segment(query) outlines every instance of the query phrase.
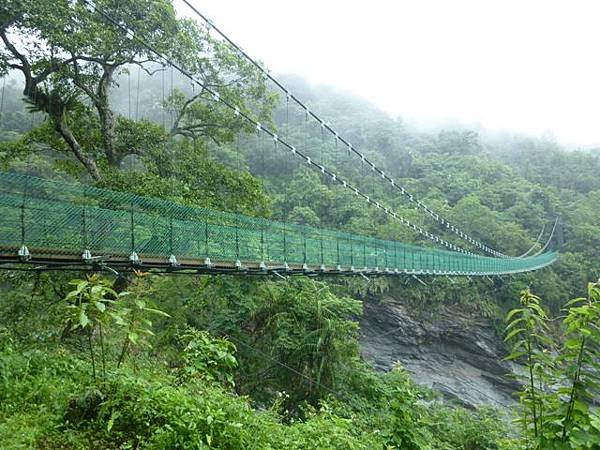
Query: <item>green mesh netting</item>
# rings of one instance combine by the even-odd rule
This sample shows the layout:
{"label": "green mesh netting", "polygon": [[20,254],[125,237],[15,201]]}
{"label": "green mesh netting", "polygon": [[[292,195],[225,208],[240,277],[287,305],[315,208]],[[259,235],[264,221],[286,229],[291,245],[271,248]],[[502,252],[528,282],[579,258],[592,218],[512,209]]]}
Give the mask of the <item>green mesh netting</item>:
{"label": "green mesh netting", "polygon": [[53,181],[11,173],[0,173],[0,246],[3,252],[13,252],[25,244],[33,255],[80,255],[85,248],[95,255],[127,256],[134,251],[142,258],[167,258],[170,254],[182,259],[203,261],[207,257],[214,261],[234,262],[238,260],[247,264],[263,262],[273,266],[304,264],[310,267],[374,268],[423,273],[463,273],[475,275],[489,275],[530,271],[549,265],[557,259],[557,252],[550,252],[530,257],[505,259],[470,255],[438,249],[420,247],[363,236],[273,221],[196,207],[188,207],[172,202],[78,184]]}

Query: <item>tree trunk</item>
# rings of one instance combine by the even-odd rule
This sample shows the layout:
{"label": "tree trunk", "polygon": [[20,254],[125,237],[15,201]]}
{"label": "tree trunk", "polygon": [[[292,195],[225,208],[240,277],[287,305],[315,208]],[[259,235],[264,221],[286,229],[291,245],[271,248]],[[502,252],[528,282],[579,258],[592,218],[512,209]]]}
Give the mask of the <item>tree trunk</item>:
{"label": "tree trunk", "polygon": [[55,118],[57,117],[51,117],[55,124],[55,128],[67,144],[73,153],[84,166],[95,181],[101,181],[102,177],[94,160],[86,155],[83,151],[79,143],[65,122],[63,117]]}
{"label": "tree trunk", "polygon": [[[23,73],[25,80],[24,95],[38,108],[47,113],[55,125],[55,129],[63,138],[72,152],[85,167],[90,175],[99,182],[102,178],[94,159],[85,154],[79,143],[66,123],[65,118],[67,107],[63,99],[54,92],[48,93],[41,90],[38,86],[46,81],[50,75],[60,69],[60,65],[52,66],[48,67],[35,77],[32,72],[32,65],[24,55],[20,53],[13,43],[8,38],[6,32],[8,22],[0,28],[0,38],[13,57],[21,63],[20,65],[8,65],[17,69]],[[112,69],[109,75],[108,82],[112,74]]]}
{"label": "tree trunk", "polygon": [[26,85],[23,93],[27,97],[39,108],[47,113],[55,126],[55,130],[59,133],[74,155],[84,166],[92,178],[96,181],[101,181],[102,177],[94,159],[86,155],[78,141],[65,121],[66,108],[61,98],[55,95],[46,93],[39,89],[36,82],[31,78],[26,78]]}
{"label": "tree trunk", "polygon": [[119,163],[119,159],[117,156],[115,148],[115,137],[116,139],[114,114],[107,105],[99,105],[98,108],[101,130],[104,142],[104,148],[108,164],[112,167],[117,167]]}
{"label": "tree trunk", "polygon": [[110,65],[103,65],[104,72],[99,82],[96,94],[96,98],[94,102],[98,112],[99,116],[102,134],[104,142],[104,148],[108,164],[112,167],[117,167],[119,163],[119,159],[115,149],[115,141],[116,137],[115,128],[115,119],[114,114],[110,107],[108,96],[111,82],[115,67]]}

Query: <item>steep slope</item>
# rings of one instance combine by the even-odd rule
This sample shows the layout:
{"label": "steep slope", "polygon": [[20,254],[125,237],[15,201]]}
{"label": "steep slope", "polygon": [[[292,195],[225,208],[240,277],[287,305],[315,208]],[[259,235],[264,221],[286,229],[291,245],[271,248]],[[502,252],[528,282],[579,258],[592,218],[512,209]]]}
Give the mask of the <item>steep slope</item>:
{"label": "steep slope", "polygon": [[389,370],[397,360],[410,372],[414,381],[441,392],[445,397],[456,400],[468,407],[483,405],[508,406],[514,401],[510,395],[519,387],[506,376],[512,369],[511,365],[502,361],[505,352],[502,343],[486,319],[467,314],[456,306],[443,306],[431,317],[418,317],[400,300],[385,296],[379,301],[368,301],[364,303],[364,314],[361,320],[361,342],[363,355],[378,370]]}

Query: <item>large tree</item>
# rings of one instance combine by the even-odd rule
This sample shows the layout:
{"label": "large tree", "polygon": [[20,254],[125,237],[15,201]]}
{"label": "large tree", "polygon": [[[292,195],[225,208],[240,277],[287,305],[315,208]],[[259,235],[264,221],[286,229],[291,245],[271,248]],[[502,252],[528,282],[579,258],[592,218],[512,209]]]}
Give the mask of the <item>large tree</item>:
{"label": "large tree", "polygon": [[[78,0],[5,0],[0,7],[0,71],[18,70],[24,76],[24,97],[33,107],[46,113],[54,130],[65,144],[66,150],[76,157],[95,180],[102,180],[102,167],[117,167],[125,153],[116,146],[116,117],[109,100],[109,94],[120,73],[135,65],[149,73],[164,69],[164,62],[149,47],[167,56],[199,79],[204,85],[245,110],[264,117],[270,113],[271,103],[262,77],[248,64],[223,43],[212,38],[208,29],[190,20],[177,18],[171,0],[98,0],[94,2]],[[245,125],[215,104],[206,88],[197,88],[191,98],[176,90],[169,100],[169,107],[175,110],[176,121],[170,132],[171,136],[207,137],[219,142],[231,140]],[[82,135],[96,127],[98,139],[87,139]],[[113,21],[123,25],[119,27]]]}

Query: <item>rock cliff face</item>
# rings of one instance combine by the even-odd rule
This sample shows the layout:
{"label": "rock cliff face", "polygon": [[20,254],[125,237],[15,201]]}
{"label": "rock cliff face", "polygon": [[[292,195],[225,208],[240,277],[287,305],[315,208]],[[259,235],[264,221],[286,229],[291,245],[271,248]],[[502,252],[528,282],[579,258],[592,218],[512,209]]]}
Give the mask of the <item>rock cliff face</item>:
{"label": "rock cliff face", "polygon": [[445,397],[457,400],[468,407],[484,405],[509,406],[516,401],[511,395],[519,386],[505,375],[514,369],[511,365],[502,361],[506,351],[502,341],[494,332],[486,320],[469,315],[452,306],[444,306],[429,318],[418,317],[399,301],[391,298],[384,298],[376,301],[370,300],[364,301],[364,314],[361,321],[361,340],[363,356],[374,364],[376,370],[389,370],[397,360],[410,372],[417,383],[428,386],[442,393]]}

